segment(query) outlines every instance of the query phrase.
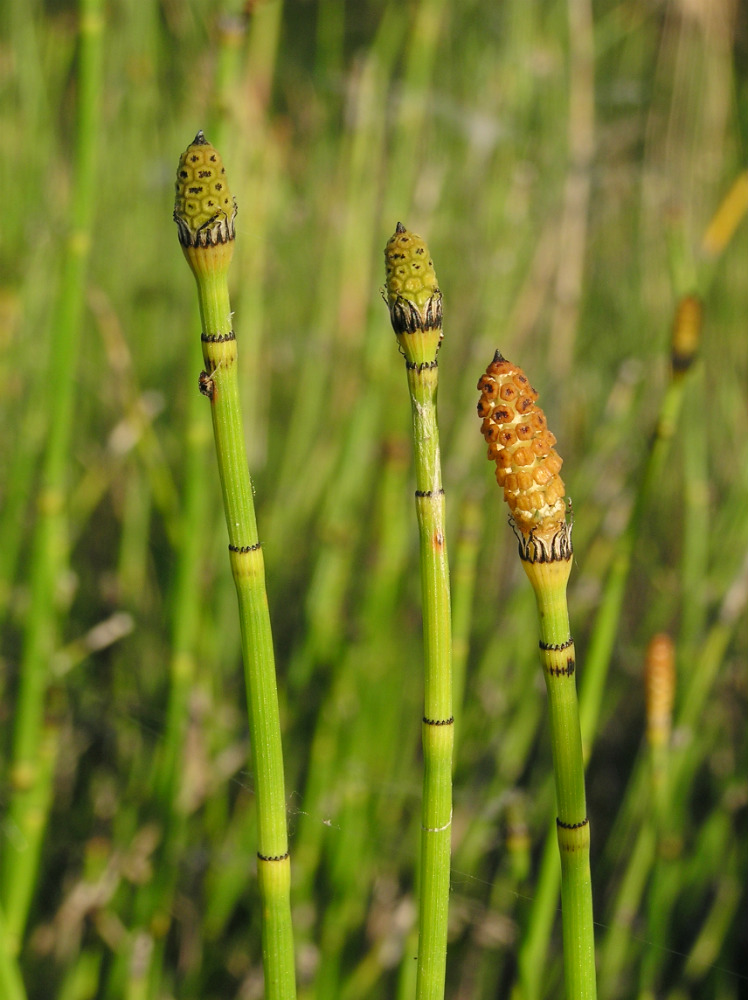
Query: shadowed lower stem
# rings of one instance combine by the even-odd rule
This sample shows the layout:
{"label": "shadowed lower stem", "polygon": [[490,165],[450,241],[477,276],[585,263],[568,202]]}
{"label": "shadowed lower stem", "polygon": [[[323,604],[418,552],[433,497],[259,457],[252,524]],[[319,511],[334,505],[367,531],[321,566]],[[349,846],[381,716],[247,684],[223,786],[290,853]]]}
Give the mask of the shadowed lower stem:
{"label": "shadowed lower stem", "polygon": [[232,328],[227,273],[233,251],[236,207],[227,185],[224,168],[215,150],[200,133],[182,156],[178,170],[175,216],[185,256],[196,278],[202,324],[202,344],[205,369],[199,380],[200,391],[210,400],[215,443],[229,542],[229,556],[238,598],[258,820],[257,872],[262,903],[262,944],[265,979],[265,996],[270,1000],[292,1000],[295,996],[294,954],[290,906],[290,876],[283,763],[274,656],[261,545],[259,541],[239,397],[236,337]]}

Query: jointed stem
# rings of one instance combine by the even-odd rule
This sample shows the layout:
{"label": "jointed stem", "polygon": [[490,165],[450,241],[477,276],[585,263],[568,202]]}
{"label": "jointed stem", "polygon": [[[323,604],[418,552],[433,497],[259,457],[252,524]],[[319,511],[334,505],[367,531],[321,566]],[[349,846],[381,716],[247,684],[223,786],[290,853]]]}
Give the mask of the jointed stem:
{"label": "jointed stem", "polygon": [[452,719],[452,695],[450,669],[451,643],[449,579],[445,531],[445,497],[441,482],[440,457],[436,405],[438,370],[435,363],[419,369],[408,367],[408,381],[412,405],[416,476],[416,510],[419,528],[426,674],[424,701],[426,718],[440,720]]}
{"label": "jointed stem", "polygon": [[[563,462],[553,447],[557,439],[548,431],[544,412],[536,405],[537,395],[524,372],[497,352],[477,385],[482,395],[477,408],[490,458],[496,462],[496,478],[510,507],[522,564],[535,592],[540,622],[540,646],[548,695],[549,717],[557,809],[556,831],[561,863],[563,946],[567,1000],[594,1000],[596,993],[593,914],[590,869],[590,834],[586,807],[582,743],[575,677],[576,670],[574,644],[570,634],[566,592],[572,561],[571,526],[567,520],[564,486],[559,474]],[[543,884],[543,899],[548,900],[548,883]]]}
{"label": "jointed stem", "polygon": [[439,446],[436,413],[437,366],[436,362],[428,366],[408,366],[408,382],[412,404],[414,441],[416,460],[416,508],[419,528],[425,662],[423,739],[424,771],[421,848],[420,933],[416,997],[433,1000],[444,996],[450,864],[452,796],[451,781],[454,728],[452,715],[450,594],[445,532],[445,503],[441,480]]}
{"label": "jointed stem", "polygon": [[575,675],[575,651],[569,628],[566,588],[572,562],[570,558],[543,563],[522,562],[534,589],[538,606],[541,638],[540,645],[548,697],[549,715],[557,805],[557,834],[561,863],[562,916],[566,994],[569,1000],[594,1000],[596,993],[593,917],[590,866],[590,836],[585,797],[584,768]]}
{"label": "jointed stem", "polygon": [[[295,996],[295,974],[290,902],[290,877],[282,748],[271,628],[265,584],[264,565],[258,534],[251,481],[246,459],[246,448],[239,397],[236,338],[232,328],[227,273],[233,249],[233,203],[218,155],[200,133],[180,161],[175,212],[184,252],[196,278],[202,323],[202,344],[205,370],[200,379],[201,391],[210,398],[215,442],[228,535],[231,566],[238,597],[247,697],[252,759],[258,815],[258,878],[262,904],[262,943],[265,978],[265,996],[270,1000],[292,1000]],[[211,217],[202,214],[206,204],[217,212]]]}
{"label": "jointed stem", "polygon": [[239,402],[236,338],[231,329],[231,312],[225,275],[198,283],[203,330],[203,357],[210,381],[213,427],[228,535],[231,566],[237,591],[247,692],[253,769],[258,807],[258,875],[263,905],[263,948],[267,998],[288,998],[295,995],[292,928],[290,913],[290,874],[281,737],[271,627],[265,587],[264,564],[259,540]]}
{"label": "jointed stem", "polygon": [[417,1000],[443,1000],[445,986],[448,908],[451,852],[453,719],[450,585],[446,545],[444,492],[442,488],[436,403],[438,379],[437,355],[442,337],[441,293],[425,242],[399,223],[385,250],[388,303],[392,325],[405,360],[412,408],[416,477],[416,507],[419,530],[425,667],[423,728],[422,733],[424,761],[419,909],[419,940],[416,991]]}

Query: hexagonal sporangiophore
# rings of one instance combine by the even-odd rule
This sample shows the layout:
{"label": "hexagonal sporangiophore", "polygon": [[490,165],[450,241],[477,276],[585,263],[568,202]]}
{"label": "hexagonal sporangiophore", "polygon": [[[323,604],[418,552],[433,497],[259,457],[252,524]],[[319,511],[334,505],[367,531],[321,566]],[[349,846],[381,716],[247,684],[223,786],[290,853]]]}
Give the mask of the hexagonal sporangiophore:
{"label": "hexagonal sporangiophore", "polygon": [[[561,553],[570,547],[566,517],[567,508],[564,484],[559,474],[563,461],[554,449],[556,438],[548,429],[544,413],[536,403],[538,395],[522,370],[508,361],[497,351],[493,360],[477,384],[481,394],[477,409],[482,421],[482,432],[488,444],[488,457],[497,464],[496,476],[510,510],[513,524],[520,535],[520,550],[525,558],[553,558],[554,547]],[[558,536],[559,546],[552,540]]]}
{"label": "hexagonal sporangiophore", "polygon": [[385,246],[386,286],[382,293],[388,306],[392,325],[403,353],[410,364],[422,365],[434,362],[442,339],[442,294],[439,288],[432,260],[424,240],[419,236],[407,230],[402,223],[398,223],[395,232]]}
{"label": "hexagonal sporangiophore", "polygon": [[199,130],[193,142],[181,156],[177,171],[174,219],[178,226],[180,243],[186,247],[206,247],[228,242],[234,239],[235,233],[234,223],[237,209],[227,181],[225,170],[220,154],[206,139],[203,132]]}

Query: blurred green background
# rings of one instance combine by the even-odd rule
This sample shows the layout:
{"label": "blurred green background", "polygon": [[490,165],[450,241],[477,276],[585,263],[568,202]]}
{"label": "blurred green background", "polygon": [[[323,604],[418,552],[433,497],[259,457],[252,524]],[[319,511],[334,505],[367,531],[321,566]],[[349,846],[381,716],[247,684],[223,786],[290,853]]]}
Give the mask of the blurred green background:
{"label": "blurred green background", "polygon": [[[221,151],[240,210],[231,280],[249,446],[275,635],[283,715],[300,996],[311,998],[408,998],[414,971],[414,885],[420,806],[421,624],[408,399],[402,363],[382,300],[383,247],[399,219],[428,240],[446,303],[439,400],[454,604],[458,708],[448,997],[554,997],[562,989],[558,905],[544,844],[554,812],[534,605],[478,427],[475,384],[497,348],[527,371],[556,435],[574,511],[576,561],[569,597],[584,702],[586,652],[600,639],[602,606],[613,648],[599,658],[600,710],[593,712],[588,779],[601,997],[748,997],[748,759],[746,735],[748,628],[748,226],[744,223],[748,126],[748,12],[737,0],[392,0],[44,2],[8,2],[0,12],[1,233],[0,256],[0,583],[2,720],[0,978],[6,996],[36,998],[262,997],[252,801],[237,618],[206,403],[196,389],[201,367],[196,293],[171,220],[175,164],[200,127]],[[651,781],[643,681],[646,646],[659,631],[674,638],[678,680],[665,793]],[[679,298],[693,292],[704,300],[701,358],[684,379],[682,409],[658,424],[670,380],[670,332]],[[22,728],[35,763],[30,786],[15,764]]]}

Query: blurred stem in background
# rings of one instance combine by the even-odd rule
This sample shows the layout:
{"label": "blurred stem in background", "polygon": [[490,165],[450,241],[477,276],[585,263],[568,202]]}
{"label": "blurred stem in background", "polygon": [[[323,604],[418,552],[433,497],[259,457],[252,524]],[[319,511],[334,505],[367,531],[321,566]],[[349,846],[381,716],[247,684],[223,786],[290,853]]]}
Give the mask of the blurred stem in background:
{"label": "blurred stem in background", "polygon": [[647,930],[649,945],[643,960],[639,997],[655,997],[659,992],[657,985],[658,971],[661,965],[661,954],[666,948],[669,901],[672,897],[668,876],[673,877],[673,864],[667,865],[677,857],[680,846],[676,838],[677,850],[668,849],[667,838],[670,816],[669,764],[673,706],[676,683],[674,643],[667,634],[659,633],[651,640],[647,649],[644,672],[647,727],[646,734],[650,759],[649,805],[647,819],[654,831],[655,857],[648,897]]}
{"label": "blurred stem in background", "polygon": [[453,569],[451,574],[452,586],[452,642],[453,698],[455,717],[455,743],[459,744],[461,734],[459,722],[465,691],[465,679],[469,648],[470,627],[472,619],[474,597],[477,581],[477,565],[484,518],[482,505],[476,496],[471,494],[464,498],[460,512],[459,530],[456,541]]}
{"label": "blurred stem in background", "polygon": [[67,500],[70,483],[70,459],[77,391],[76,374],[80,357],[83,307],[93,219],[98,188],[96,166],[100,127],[104,19],[101,0],[81,0],[79,11],[78,91],[71,196],[59,296],[51,325],[51,349],[48,380],[48,422],[30,567],[30,594],[15,710],[11,773],[11,800],[5,823],[0,891],[8,951],[15,952],[20,948],[37,877],[39,858],[52,796],[56,736],[54,720],[45,727],[44,720],[52,656],[59,641],[59,619],[64,589],[63,580],[68,558]]}
{"label": "blurred stem in background", "polygon": [[442,1000],[445,986],[452,822],[452,757],[453,745],[451,616],[444,494],[442,482],[436,402],[438,383],[438,354],[442,338],[442,297],[428,250],[423,240],[399,223],[385,250],[386,294],[392,325],[405,362],[412,409],[416,478],[416,508],[419,532],[424,651],[424,709],[422,731],[424,766],[420,868],[418,970],[416,990],[417,1000]]}
{"label": "blurred stem in background", "polygon": [[[684,376],[689,364],[684,364],[670,383],[662,402],[657,427],[627,526],[617,541],[613,560],[591,634],[580,687],[579,704],[581,730],[586,761],[588,760],[597,730],[603,694],[621,614],[634,546],[650,496],[658,481],[676,426],[684,391]],[[546,950],[551,931],[560,875],[553,848],[552,837],[546,843],[538,882],[539,888],[533,904],[527,932],[520,951],[520,967],[523,972],[524,1000],[536,998],[540,982],[539,958]],[[696,343],[690,346],[695,354]]]}
{"label": "blurred stem in background", "polygon": [[568,62],[567,172],[564,185],[563,206],[558,239],[563,252],[559,257],[555,285],[555,300],[549,340],[549,361],[557,379],[562,380],[570,373],[573,363],[582,297],[589,217],[589,206],[595,138],[594,133],[595,102],[593,17],[591,0],[567,0],[568,36],[569,49]]}
{"label": "blurred stem in background", "polygon": [[[597,732],[604,689],[620,621],[634,549],[650,499],[660,480],[678,423],[686,388],[694,378],[693,370],[699,346],[703,321],[701,299],[687,290],[677,303],[671,334],[671,377],[661,403],[656,425],[627,524],[617,540],[610,569],[591,633],[580,692],[580,719],[587,761]],[[558,890],[559,872],[551,837],[546,843],[527,933],[523,940],[519,961],[522,974],[524,1000],[535,1000],[540,986],[539,956],[547,949]],[[704,245],[713,256],[723,251],[748,208],[741,175],[718,208],[704,236]],[[653,857],[654,842],[649,842],[653,827],[642,828],[642,839],[632,854],[631,881],[623,894],[621,906],[632,912],[632,896],[639,900],[648,863],[642,859]],[[671,265],[681,287],[695,280],[687,252],[677,241],[671,241]],[[625,949],[618,950],[622,962]]]}
{"label": "blurred stem in background", "polygon": [[26,992],[18,963],[16,957],[9,949],[9,940],[5,926],[5,917],[0,907],[0,988],[4,1000],[26,1000]]}

